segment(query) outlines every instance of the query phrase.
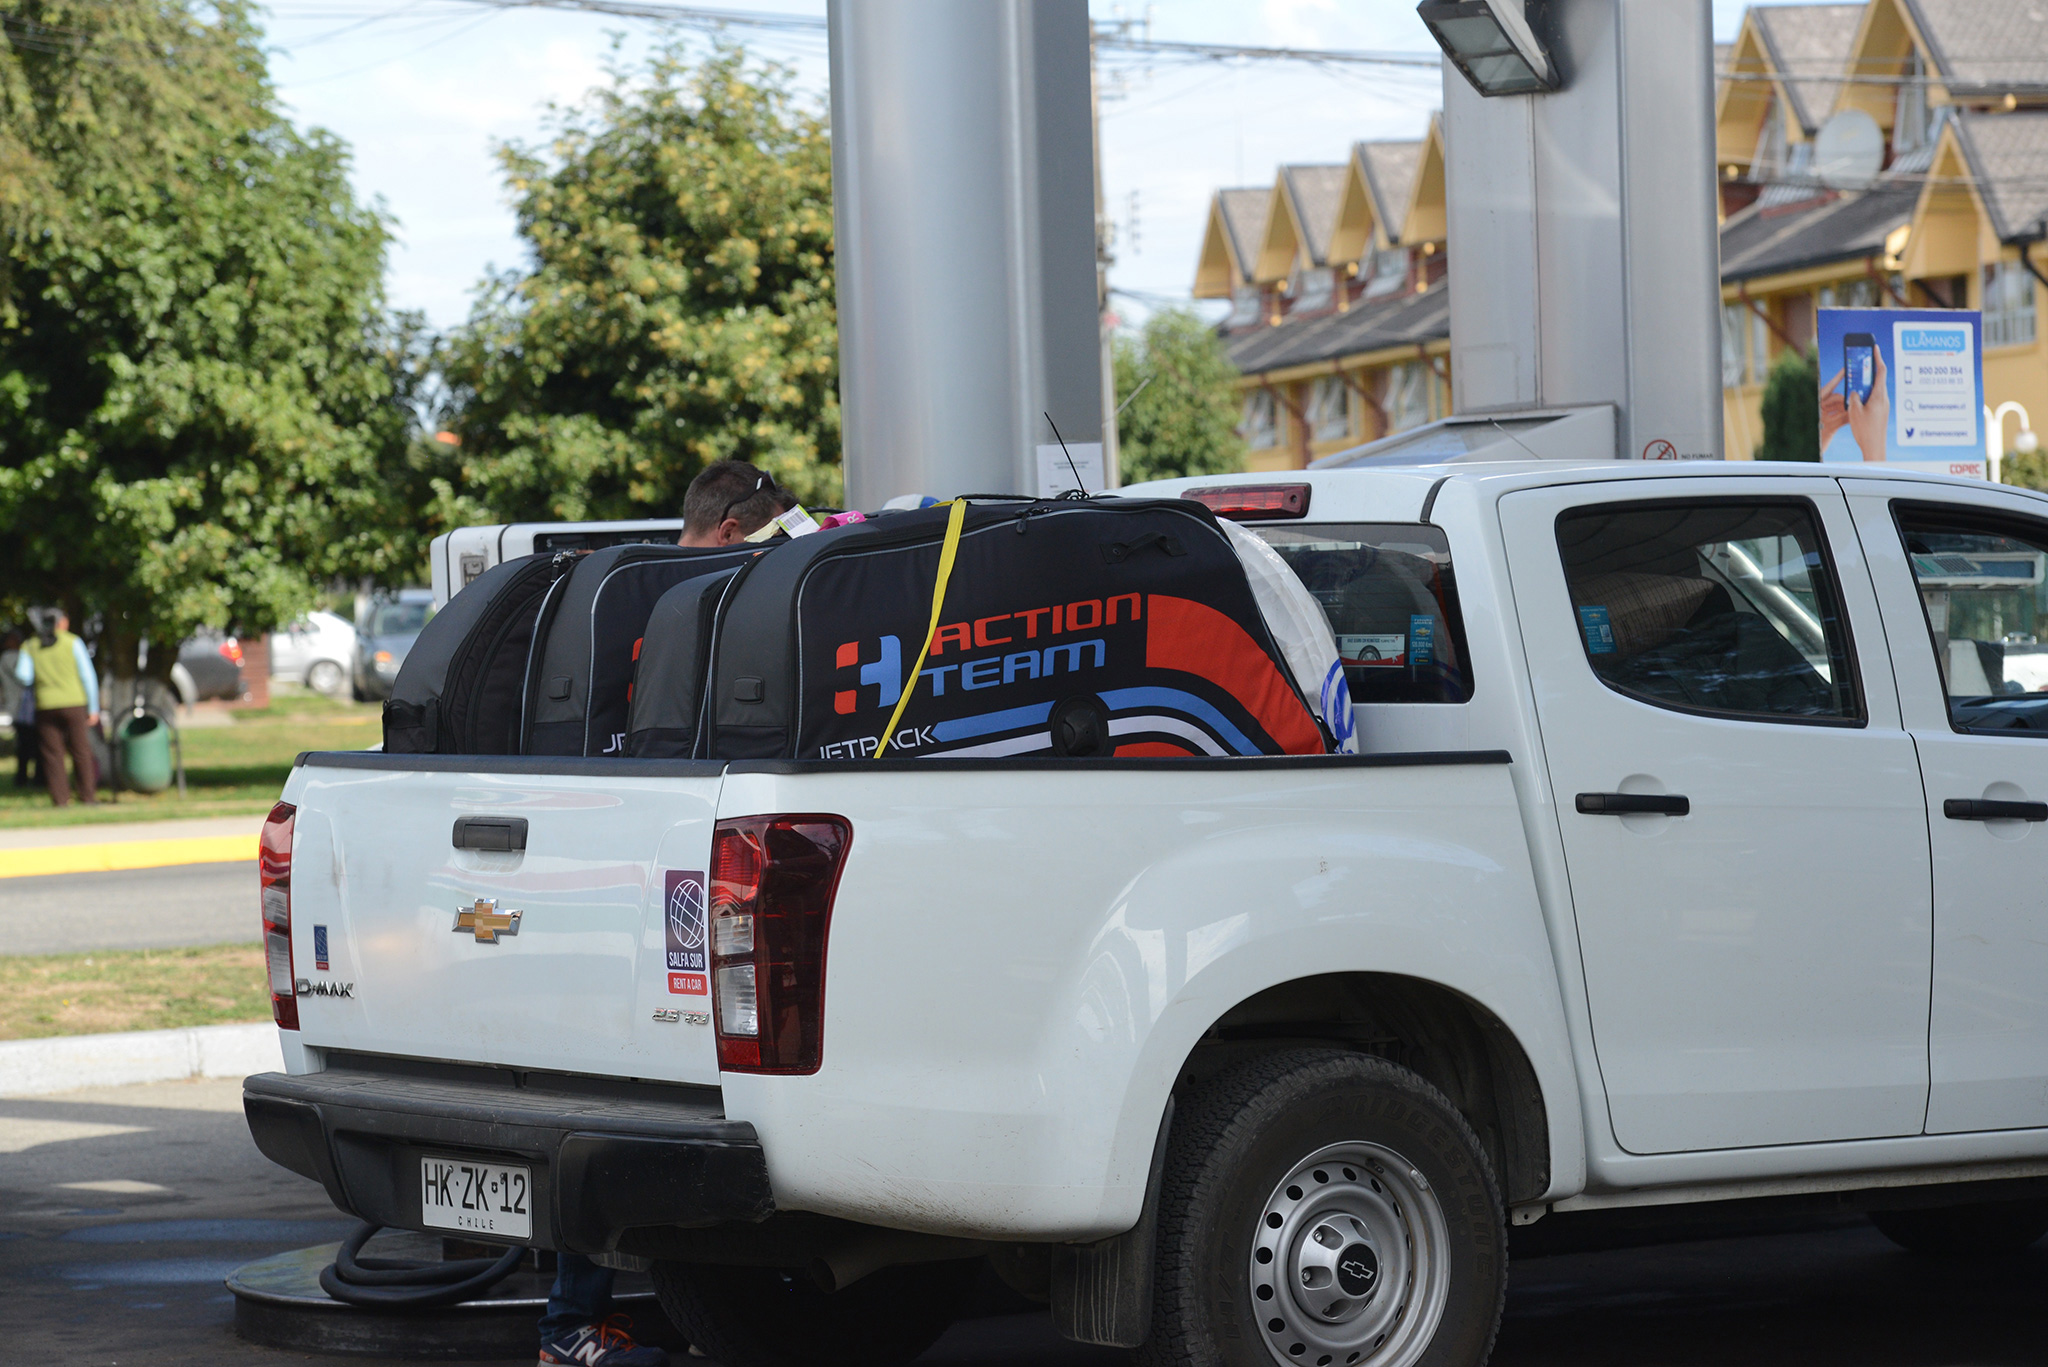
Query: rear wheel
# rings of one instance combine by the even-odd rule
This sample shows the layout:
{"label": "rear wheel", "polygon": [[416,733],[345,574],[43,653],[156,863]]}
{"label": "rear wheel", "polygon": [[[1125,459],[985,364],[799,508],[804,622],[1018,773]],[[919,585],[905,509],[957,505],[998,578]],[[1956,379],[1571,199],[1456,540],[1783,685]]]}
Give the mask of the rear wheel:
{"label": "rear wheel", "polygon": [[2031,1201],[1873,1212],[1868,1216],[1877,1229],[1894,1243],[1914,1253],[1951,1258],[2005,1255],[2025,1250],[2048,1233],[2048,1201]]}
{"label": "rear wheel", "polygon": [[954,1321],[973,1289],[983,1263],[975,1260],[886,1267],[837,1292],[826,1293],[803,1271],[658,1262],[652,1276],[662,1308],[690,1343],[725,1367],[896,1367],[921,1355]]}
{"label": "rear wheel", "polygon": [[1506,1282],[1505,1214],[1489,1164],[1468,1124],[1439,1092],[1411,1072],[1374,1057],[1318,1049],[1272,1055],[1222,1074],[1186,1100],[1173,1122],[1160,1205],[1156,1294],[1151,1332],[1138,1360],[1147,1367],[1476,1367],[1488,1357],[1501,1312]]}
{"label": "rear wheel", "polygon": [[340,692],[344,681],[344,673],[339,663],[329,660],[318,660],[307,669],[305,681],[310,690],[332,697]]}

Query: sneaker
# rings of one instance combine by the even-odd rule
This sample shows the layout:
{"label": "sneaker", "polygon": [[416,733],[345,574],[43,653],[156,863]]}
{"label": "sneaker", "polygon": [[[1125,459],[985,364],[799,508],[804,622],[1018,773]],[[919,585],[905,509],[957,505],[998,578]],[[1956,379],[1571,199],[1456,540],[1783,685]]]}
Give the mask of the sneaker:
{"label": "sneaker", "polygon": [[627,1322],[624,1315],[613,1315],[602,1323],[585,1325],[542,1344],[537,1361],[542,1367],[551,1367],[556,1364],[573,1364],[577,1367],[668,1367],[669,1357],[665,1351],[657,1347],[637,1345],[622,1326]]}

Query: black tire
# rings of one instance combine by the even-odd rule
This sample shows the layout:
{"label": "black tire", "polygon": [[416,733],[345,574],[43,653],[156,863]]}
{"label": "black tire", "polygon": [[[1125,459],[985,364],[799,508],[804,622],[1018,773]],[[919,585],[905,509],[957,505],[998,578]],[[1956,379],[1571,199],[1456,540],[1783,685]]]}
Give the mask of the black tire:
{"label": "black tire", "polygon": [[1502,1312],[1507,1270],[1505,1211],[1490,1164],[1469,1125],[1441,1093],[1417,1076],[1380,1058],[1331,1050],[1299,1050],[1262,1057],[1225,1072],[1184,1098],[1172,1124],[1160,1198],[1154,1311],[1140,1367],[1479,1367],[1489,1355]]}
{"label": "black tire", "polygon": [[2009,1255],[2027,1249],[2048,1233],[2048,1200],[1871,1212],[1868,1218],[1887,1239],[1914,1253],[1936,1257],[1961,1258]]}
{"label": "black tire", "polygon": [[306,669],[304,683],[310,691],[331,696],[339,693],[345,676],[342,665],[330,660],[317,660]]}
{"label": "black tire", "polygon": [[886,1267],[835,1293],[826,1293],[803,1271],[662,1262],[651,1272],[661,1306],[681,1334],[722,1367],[892,1367],[912,1361],[932,1345],[956,1319],[976,1284],[983,1262],[976,1260]]}

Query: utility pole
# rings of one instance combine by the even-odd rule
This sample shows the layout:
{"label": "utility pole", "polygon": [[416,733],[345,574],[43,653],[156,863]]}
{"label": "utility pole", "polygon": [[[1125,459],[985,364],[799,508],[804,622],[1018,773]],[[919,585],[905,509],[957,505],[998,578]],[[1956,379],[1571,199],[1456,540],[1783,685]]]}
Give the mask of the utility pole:
{"label": "utility pole", "polygon": [[1102,400],[1101,435],[1106,487],[1117,488],[1121,484],[1118,460],[1119,440],[1114,362],[1115,329],[1107,274],[1115,259],[1112,251],[1113,227],[1104,193],[1101,148],[1101,81],[1096,33],[1091,23],[1090,44],[1091,144],[1093,148],[1097,287]]}
{"label": "utility pole", "polygon": [[1097,182],[1090,116],[1090,30],[1085,0],[833,0],[829,11],[842,425],[848,503],[870,509],[899,494],[1040,492],[1047,449],[1059,456],[1052,423],[1088,468],[1105,438],[1101,275],[1097,254]]}

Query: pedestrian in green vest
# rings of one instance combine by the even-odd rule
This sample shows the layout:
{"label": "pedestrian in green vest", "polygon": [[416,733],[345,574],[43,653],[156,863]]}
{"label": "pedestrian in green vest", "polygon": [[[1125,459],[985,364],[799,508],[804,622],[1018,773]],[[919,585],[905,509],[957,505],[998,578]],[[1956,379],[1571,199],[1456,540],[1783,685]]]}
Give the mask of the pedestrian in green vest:
{"label": "pedestrian in green vest", "polygon": [[67,747],[75,763],[82,802],[96,802],[96,769],[87,730],[99,724],[98,676],[83,642],[69,631],[68,617],[59,609],[45,613],[35,636],[23,643],[15,667],[16,680],[34,691],[36,725],[43,775],[55,806],[68,806],[71,794],[64,761]]}

